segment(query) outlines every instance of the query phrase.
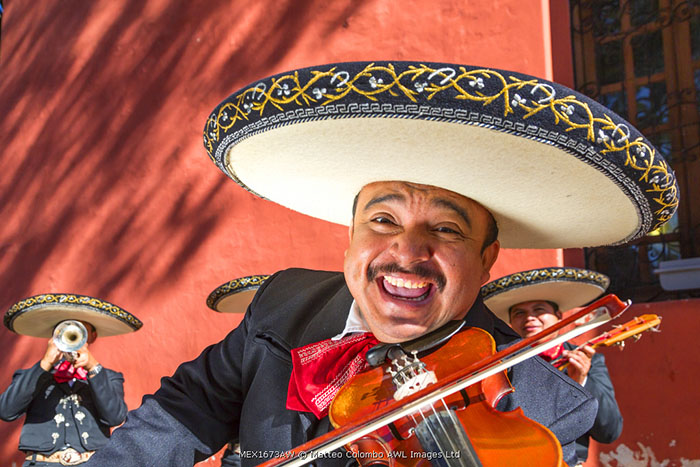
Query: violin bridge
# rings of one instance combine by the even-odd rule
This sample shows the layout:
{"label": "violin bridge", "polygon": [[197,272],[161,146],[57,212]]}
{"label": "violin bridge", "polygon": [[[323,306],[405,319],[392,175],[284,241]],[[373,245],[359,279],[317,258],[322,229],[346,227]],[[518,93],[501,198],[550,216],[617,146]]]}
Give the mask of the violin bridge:
{"label": "violin bridge", "polygon": [[438,382],[435,373],[426,369],[426,365],[418,359],[416,350],[410,356],[405,354],[401,357],[392,360],[392,366],[386,370],[392,377],[396,390],[393,396],[396,401],[400,400],[432,384]]}

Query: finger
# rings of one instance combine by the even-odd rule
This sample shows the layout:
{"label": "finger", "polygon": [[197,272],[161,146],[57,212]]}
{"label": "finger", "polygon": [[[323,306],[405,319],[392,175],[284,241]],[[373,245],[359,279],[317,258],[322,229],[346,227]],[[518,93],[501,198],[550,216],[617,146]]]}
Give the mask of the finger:
{"label": "finger", "polygon": [[569,363],[569,367],[574,369],[577,372],[581,372],[583,369],[581,363],[576,361],[570,360]]}
{"label": "finger", "polygon": [[575,350],[577,351],[572,352],[572,355],[576,355],[576,359],[577,358],[583,361],[584,360],[590,361],[592,357],[592,353],[590,355],[584,351],[580,350]]}
{"label": "finger", "polygon": [[586,357],[578,353],[572,353],[569,357],[569,363],[573,365],[577,368],[582,370],[585,366],[586,362]]}
{"label": "finger", "polygon": [[594,348],[588,345],[584,345],[580,350],[581,351],[590,358],[592,358],[592,357],[596,352]]}

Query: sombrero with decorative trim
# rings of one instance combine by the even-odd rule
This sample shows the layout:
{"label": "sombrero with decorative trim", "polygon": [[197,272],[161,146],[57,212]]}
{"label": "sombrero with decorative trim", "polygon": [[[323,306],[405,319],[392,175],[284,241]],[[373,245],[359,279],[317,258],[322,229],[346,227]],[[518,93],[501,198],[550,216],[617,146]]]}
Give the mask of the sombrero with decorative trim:
{"label": "sombrero with decorative trim", "polygon": [[206,301],[208,307],[215,311],[226,313],[245,313],[257,290],[270,275],[252,275],[234,279],[221,285],[209,294]]}
{"label": "sombrero with decorative trim", "polygon": [[584,305],[600,296],[609,286],[610,280],[606,275],[586,269],[567,267],[549,267],[519,272],[505,276],[485,284],[481,289],[481,294],[486,306],[505,322],[509,322],[509,309],[516,304],[531,301],[548,301],[556,303],[563,312]]}
{"label": "sombrero with decorative trim", "polygon": [[10,307],[4,316],[4,324],[10,330],[18,334],[36,337],[51,337],[55,326],[63,320],[81,320],[89,323],[94,326],[97,331],[98,337],[112,336],[136,331],[142,327],[142,322],[132,314],[119,307],[104,300],[88,296],[73,294],[42,294],[23,299]]}
{"label": "sombrero with decorative trim", "polygon": [[558,248],[618,244],[637,238],[670,219],[678,204],[678,187],[672,170],[652,144],[626,121],[598,103],[564,86],[520,73],[473,66],[424,62],[352,62],[317,66],[278,74],[255,82],[228,97],[215,108],[205,125],[204,144],[211,158],[224,173],[250,192],[308,215],[341,224],[350,224],[352,200],[363,186],[374,181],[399,180],[441,187],[474,199],[490,210],[499,224],[501,245],[511,248]]}

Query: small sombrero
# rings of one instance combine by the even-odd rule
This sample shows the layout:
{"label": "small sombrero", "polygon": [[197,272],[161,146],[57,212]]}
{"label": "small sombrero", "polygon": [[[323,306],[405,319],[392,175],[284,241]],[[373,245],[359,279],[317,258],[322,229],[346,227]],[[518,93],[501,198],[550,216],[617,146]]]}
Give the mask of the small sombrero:
{"label": "small sombrero", "polygon": [[610,281],[606,275],[586,269],[567,267],[549,267],[519,272],[505,276],[485,284],[481,289],[481,294],[486,306],[505,322],[509,322],[509,310],[513,305],[529,301],[548,301],[556,303],[561,311],[565,311],[584,305],[600,296],[608,288]]}
{"label": "small sombrero", "polygon": [[209,294],[206,301],[208,307],[215,311],[226,313],[245,313],[257,290],[270,275],[252,275],[234,279],[221,285]]}
{"label": "small sombrero", "polygon": [[678,205],[678,187],[672,170],[654,146],[626,121],[598,103],[562,85],[514,72],[446,63],[384,61],[340,63],[300,69],[261,79],[231,95],[215,108],[205,125],[204,144],[211,158],[225,174],[252,193],[313,217],[348,225],[353,198],[365,184],[377,181],[398,180],[441,187],[474,199],[490,210],[499,224],[501,245],[511,248],[567,248],[622,243],[644,235],[670,219]]}
{"label": "small sombrero", "polygon": [[10,330],[18,334],[36,337],[51,337],[55,326],[63,320],[81,320],[89,323],[94,326],[99,337],[113,336],[135,331],[142,327],[142,322],[132,314],[115,305],[103,300],[88,296],[73,294],[42,294],[23,299],[10,307],[4,317],[4,324]]}

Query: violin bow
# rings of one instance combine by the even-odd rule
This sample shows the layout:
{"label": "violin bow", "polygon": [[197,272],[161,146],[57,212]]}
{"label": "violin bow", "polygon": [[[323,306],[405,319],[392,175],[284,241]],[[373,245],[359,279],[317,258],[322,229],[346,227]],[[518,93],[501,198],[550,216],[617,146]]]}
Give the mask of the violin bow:
{"label": "violin bow", "polygon": [[[658,327],[662,318],[654,314],[644,314],[633,319],[621,325],[615,327],[611,330],[593,338],[578,346],[574,350],[578,350],[587,345],[594,347],[592,348],[607,347],[617,345],[622,349],[624,348],[625,340],[632,337],[638,340],[641,336],[642,332],[649,330],[658,332]],[[562,370],[568,366],[568,358],[561,356],[549,362],[560,370]]]}
{"label": "violin bow", "polygon": [[[609,294],[539,333],[519,341],[505,349],[470,365],[460,371],[414,393],[402,399],[377,410],[373,414],[331,431],[261,464],[266,467],[278,466],[282,465],[291,467],[305,465],[315,459],[322,458],[327,453],[344,446],[382,427],[434,403],[447,396],[479,382],[488,377],[494,375],[565,341],[589,331],[618,317],[631,305],[631,301],[622,302],[614,294]],[[584,320],[584,323],[544,343],[537,344],[538,341],[555,333],[578,320]]]}

